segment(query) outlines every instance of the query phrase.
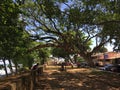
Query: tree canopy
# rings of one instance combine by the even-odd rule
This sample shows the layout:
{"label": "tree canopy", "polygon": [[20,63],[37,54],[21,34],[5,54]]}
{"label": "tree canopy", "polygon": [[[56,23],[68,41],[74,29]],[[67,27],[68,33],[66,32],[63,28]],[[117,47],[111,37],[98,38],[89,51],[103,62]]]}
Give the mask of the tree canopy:
{"label": "tree canopy", "polygon": [[[80,1],[74,0],[68,0],[70,1],[64,0],[65,1],[59,0],[50,0],[52,1],[44,0],[36,0],[38,1],[33,1],[25,2],[25,5],[21,8],[25,12],[23,16],[28,25],[27,27],[27,31],[31,34],[31,38],[35,40],[44,41],[46,45],[51,44],[55,45],[54,46],[63,48],[67,51],[70,52],[74,52],[78,53],[87,60],[89,61],[90,57],[92,54],[97,52],[102,46],[107,44],[108,43],[113,43],[113,41],[115,41],[114,43],[116,47],[119,47],[119,34],[117,36],[117,32],[119,33],[120,17],[119,12],[120,14],[120,9],[119,7],[120,1],[116,0],[97,1],[93,0],[78,0]],[[92,45],[92,40],[95,39],[97,43],[96,42],[96,46],[93,49],[89,47]]]}
{"label": "tree canopy", "polygon": [[12,65],[10,64],[12,61],[17,68],[17,64],[19,61],[20,60],[22,61],[23,58],[27,52],[28,48],[29,48],[32,41],[29,37],[29,32],[28,34],[25,30],[24,23],[20,17],[20,15],[22,12],[20,9],[20,7],[18,3],[13,1],[14,0],[2,0],[4,1],[0,1],[0,60],[3,60],[6,73],[7,75],[7,72],[5,60],[9,60],[10,67],[12,67]]}
{"label": "tree canopy", "polygon": [[[120,24],[120,1],[118,0],[104,0],[106,1],[98,0],[46,0],[5,0],[1,1],[0,2],[0,21],[1,19],[0,26],[0,53],[1,53],[0,57],[13,58],[22,55],[27,51],[31,51],[37,49],[45,47],[53,47],[60,48],[69,53],[69,54],[73,53],[81,55],[82,57],[90,63],[92,63],[91,56],[93,54],[98,52],[104,46],[108,43],[110,43],[114,45],[114,50],[119,50],[120,48],[120,30],[119,32]],[[42,49],[41,49],[39,55],[43,58],[48,56],[46,52]],[[41,42],[40,45],[35,44],[35,47],[30,44],[34,41],[37,42]],[[90,48],[94,41],[96,44],[94,48]],[[30,55],[25,55],[28,56]]]}

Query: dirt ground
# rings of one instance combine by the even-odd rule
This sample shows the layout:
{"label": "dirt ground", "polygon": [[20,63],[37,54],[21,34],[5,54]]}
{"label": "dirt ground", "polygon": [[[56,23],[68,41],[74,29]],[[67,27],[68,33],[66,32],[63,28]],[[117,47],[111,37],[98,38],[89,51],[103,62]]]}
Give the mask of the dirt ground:
{"label": "dirt ground", "polygon": [[67,69],[67,71],[60,71],[57,69],[50,69],[50,66],[49,69],[44,70],[44,74],[39,77],[38,86],[37,88],[36,86],[36,90],[120,90],[120,74],[105,72],[102,71],[102,72],[95,69],[87,68],[71,69]]}

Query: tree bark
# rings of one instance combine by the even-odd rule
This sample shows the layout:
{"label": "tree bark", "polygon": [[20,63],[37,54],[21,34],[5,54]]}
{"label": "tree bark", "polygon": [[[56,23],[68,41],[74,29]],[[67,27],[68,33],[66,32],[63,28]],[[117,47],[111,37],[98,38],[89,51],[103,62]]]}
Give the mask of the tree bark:
{"label": "tree bark", "polygon": [[93,61],[91,55],[89,55],[86,57],[86,62],[87,60],[88,64],[90,67],[94,67],[95,66]]}
{"label": "tree bark", "polygon": [[4,68],[7,78],[8,76],[8,74],[6,66],[5,58],[3,58]]}
{"label": "tree bark", "polygon": [[88,64],[90,67],[94,67],[95,66],[91,56],[91,53],[86,53],[88,54],[80,54],[85,60]]}
{"label": "tree bark", "polygon": [[18,71],[18,65],[16,61],[14,61],[15,63],[15,69],[17,71],[15,71],[17,75]]}
{"label": "tree bark", "polygon": [[11,61],[12,60],[8,59],[10,67],[10,70],[13,75],[13,70]]}

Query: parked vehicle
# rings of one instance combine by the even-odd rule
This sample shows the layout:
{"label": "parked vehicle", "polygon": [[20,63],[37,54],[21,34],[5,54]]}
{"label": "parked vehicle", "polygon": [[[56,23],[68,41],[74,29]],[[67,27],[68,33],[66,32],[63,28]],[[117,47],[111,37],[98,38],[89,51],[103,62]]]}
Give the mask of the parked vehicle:
{"label": "parked vehicle", "polygon": [[114,65],[112,64],[107,64],[103,67],[100,67],[101,71],[102,70],[110,71],[111,69]]}
{"label": "parked vehicle", "polygon": [[111,69],[111,71],[116,72],[120,72],[120,65],[114,65]]}
{"label": "parked vehicle", "polygon": [[115,72],[120,72],[120,65],[106,64],[108,65],[104,65],[106,66],[99,68],[102,70]]}
{"label": "parked vehicle", "polygon": [[113,64],[109,64],[105,66],[105,70],[107,71],[111,71],[111,69],[115,66]]}

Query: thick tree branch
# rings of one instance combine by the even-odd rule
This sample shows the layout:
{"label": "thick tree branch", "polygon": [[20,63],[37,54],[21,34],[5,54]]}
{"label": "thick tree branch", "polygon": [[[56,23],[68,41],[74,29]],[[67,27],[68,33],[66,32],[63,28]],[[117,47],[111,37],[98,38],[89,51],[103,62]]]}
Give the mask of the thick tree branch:
{"label": "thick tree branch", "polygon": [[86,22],[81,22],[79,23],[84,24],[95,25],[103,25],[107,23],[120,23],[120,20],[111,20],[109,21],[105,21],[96,23],[94,22],[90,22],[84,21]]}
{"label": "thick tree branch", "polygon": [[104,44],[105,44],[111,40],[111,38],[109,38],[109,39],[105,41],[100,43],[98,46],[94,47],[91,53],[96,53],[100,47],[104,46]]}
{"label": "thick tree branch", "polygon": [[49,43],[47,44],[42,44],[41,46],[41,44],[30,49],[27,51],[29,52],[33,51],[37,49],[48,47],[61,47],[58,45]]}
{"label": "thick tree branch", "polygon": [[60,42],[54,37],[50,36],[43,37],[39,37],[38,35],[35,36],[29,36],[33,39],[32,40],[36,41],[37,40],[48,40],[46,39],[52,40],[58,43]]}
{"label": "thick tree branch", "polygon": [[99,25],[103,25],[107,23],[120,23],[120,20],[109,20],[111,21],[106,21],[98,23],[96,24]]}

